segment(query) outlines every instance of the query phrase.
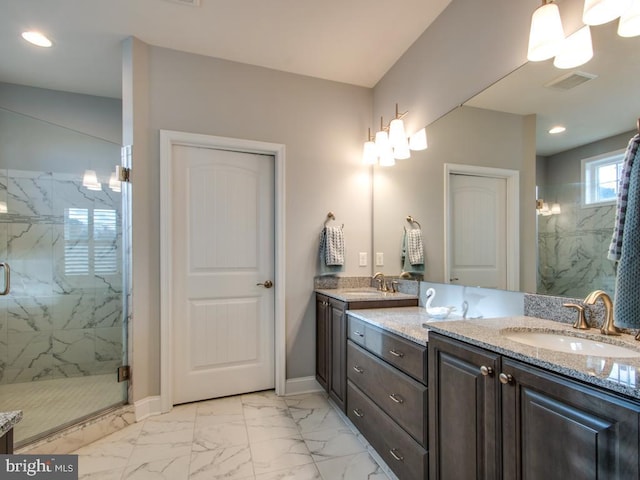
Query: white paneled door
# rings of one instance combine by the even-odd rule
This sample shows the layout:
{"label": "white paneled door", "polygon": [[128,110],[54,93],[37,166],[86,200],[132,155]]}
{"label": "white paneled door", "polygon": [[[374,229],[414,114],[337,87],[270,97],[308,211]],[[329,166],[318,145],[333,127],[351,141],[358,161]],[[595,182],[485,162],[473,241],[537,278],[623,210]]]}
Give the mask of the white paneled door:
{"label": "white paneled door", "polygon": [[483,176],[452,174],[449,181],[450,187],[449,211],[450,217],[449,262],[450,282],[464,285],[503,289],[507,289],[507,250],[506,246],[507,230],[506,179]]}
{"label": "white paneled door", "polygon": [[274,156],[183,145],[172,145],[172,220],[172,259],[173,291],[171,308],[173,365],[172,383],[174,404],[273,388],[275,382],[274,359],[274,230]]}

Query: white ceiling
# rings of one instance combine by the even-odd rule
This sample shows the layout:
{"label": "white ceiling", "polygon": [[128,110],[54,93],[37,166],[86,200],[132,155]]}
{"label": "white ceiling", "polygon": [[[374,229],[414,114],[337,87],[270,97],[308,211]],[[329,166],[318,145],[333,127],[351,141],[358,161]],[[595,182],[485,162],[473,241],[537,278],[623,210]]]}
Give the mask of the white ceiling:
{"label": "white ceiling", "polygon": [[[302,0],[200,0],[200,6],[185,5],[182,0],[0,0],[0,81],[116,98],[121,96],[121,41],[129,36],[134,36],[149,44],[331,80],[369,87],[373,87],[394,63],[452,0],[396,0],[389,2],[362,0],[325,0],[321,2]],[[22,40],[19,33],[28,29],[37,29],[49,36],[55,45],[49,49],[33,47]]]}
{"label": "white ceiling", "polygon": [[[467,102],[466,105],[522,115],[537,114],[536,150],[538,155],[547,156],[598,140],[633,130],[640,115],[640,37],[622,38],[617,35],[617,20],[604,25],[591,27],[594,55],[590,61],[575,69],[561,70],[554,67],[551,60],[540,62],[529,62]],[[592,74],[597,77],[570,90],[562,90],[544,87],[550,82],[569,73],[577,71]],[[559,123],[567,128],[566,132],[556,135],[547,134],[549,129]]]}

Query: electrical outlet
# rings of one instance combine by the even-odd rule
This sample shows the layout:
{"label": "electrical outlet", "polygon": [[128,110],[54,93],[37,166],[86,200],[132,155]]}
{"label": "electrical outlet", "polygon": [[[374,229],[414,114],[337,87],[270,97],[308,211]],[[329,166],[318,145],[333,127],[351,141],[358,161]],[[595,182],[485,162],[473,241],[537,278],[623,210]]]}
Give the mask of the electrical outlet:
{"label": "electrical outlet", "polygon": [[367,253],[365,252],[360,252],[359,255],[359,266],[367,266]]}
{"label": "electrical outlet", "polygon": [[383,252],[377,252],[376,255],[376,266],[383,266],[384,264],[384,256]]}

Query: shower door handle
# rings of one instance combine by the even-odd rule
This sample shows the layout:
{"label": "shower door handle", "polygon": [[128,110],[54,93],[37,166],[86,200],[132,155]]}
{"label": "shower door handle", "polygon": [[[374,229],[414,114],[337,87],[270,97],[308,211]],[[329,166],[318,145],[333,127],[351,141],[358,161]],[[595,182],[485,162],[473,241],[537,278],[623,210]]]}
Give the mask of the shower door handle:
{"label": "shower door handle", "polygon": [[0,296],[4,296],[9,294],[10,290],[10,267],[8,263],[4,262],[2,262],[1,264],[0,262],[0,266],[4,271],[4,289],[0,292]]}

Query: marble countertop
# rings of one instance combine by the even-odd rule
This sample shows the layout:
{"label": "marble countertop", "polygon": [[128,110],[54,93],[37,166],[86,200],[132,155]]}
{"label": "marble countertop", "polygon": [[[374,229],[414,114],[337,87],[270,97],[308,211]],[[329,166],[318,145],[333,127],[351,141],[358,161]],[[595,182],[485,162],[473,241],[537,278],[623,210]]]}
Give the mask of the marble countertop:
{"label": "marble countertop", "polygon": [[319,293],[338,300],[347,302],[364,301],[378,301],[382,300],[387,301],[413,299],[419,298],[415,295],[397,292],[396,293],[379,291],[372,287],[364,287],[362,288],[347,288],[325,289],[316,289],[315,292]]}
{"label": "marble countertop", "polygon": [[22,411],[10,411],[6,412],[0,412],[0,437],[6,433],[21,420],[23,415]]}
{"label": "marble countertop", "polygon": [[[445,320],[440,320],[429,317],[423,307],[399,307],[347,311],[350,315],[422,345],[427,345],[430,330],[486,349],[511,358],[551,371],[640,400],[640,343],[628,334],[612,337],[603,336],[596,328],[586,331],[573,329],[571,324],[525,316],[515,316],[496,318],[466,320],[453,316]],[[558,333],[574,336],[625,347],[639,352],[639,356],[628,358],[608,357],[559,352],[527,345],[506,338],[504,333],[528,331]]]}

